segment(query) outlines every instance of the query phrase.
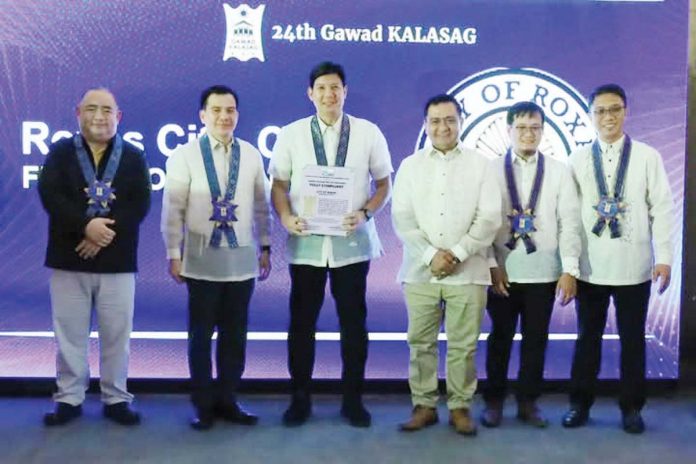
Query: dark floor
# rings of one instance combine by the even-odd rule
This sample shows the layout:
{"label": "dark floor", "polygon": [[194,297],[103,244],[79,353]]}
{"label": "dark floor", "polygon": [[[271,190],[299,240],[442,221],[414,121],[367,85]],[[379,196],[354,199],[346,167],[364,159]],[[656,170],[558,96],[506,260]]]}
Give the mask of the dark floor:
{"label": "dark floor", "polygon": [[[546,395],[540,403],[553,422],[550,428],[541,431],[518,423],[514,418],[514,405],[509,401],[503,426],[496,430],[480,429],[477,438],[459,437],[447,426],[445,405],[440,407],[440,423],[422,432],[406,434],[397,431],[397,424],[408,416],[410,405],[407,395],[369,395],[365,402],[374,415],[371,429],[354,429],[345,424],[338,415],[339,397],[332,395],[316,395],[314,416],[305,426],[294,429],[284,428],[279,421],[288,399],[280,395],[248,395],[242,398],[244,406],[261,416],[261,422],[254,428],[218,423],[209,433],[190,430],[187,421],[191,413],[187,398],[181,395],[143,395],[138,395],[137,404],[145,419],[139,427],[129,428],[110,423],[101,417],[101,408],[96,395],[90,395],[85,405],[85,416],[62,428],[48,429],[41,424],[41,416],[51,405],[47,398],[0,398],[0,463],[190,463],[223,462],[246,463],[468,463],[637,463],[696,463],[696,393],[651,397],[644,412],[648,431],[640,436],[627,435],[619,427],[619,412],[612,398],[600,398],[592,411],[592,423],[583,429],[565,430],[558,424],[566,406],[565,395]],[[480,412],[481,405],[478,397],[474,409]]]}

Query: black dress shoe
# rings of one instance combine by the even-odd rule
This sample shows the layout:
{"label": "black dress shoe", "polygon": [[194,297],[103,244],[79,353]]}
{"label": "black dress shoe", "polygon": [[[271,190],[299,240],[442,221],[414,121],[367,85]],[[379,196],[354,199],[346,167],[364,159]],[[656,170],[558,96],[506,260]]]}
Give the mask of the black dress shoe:
{"label": "black dress shoe", "polygon": [[622,423],[624,431],[631,434],[639,434],[643,433],[645,429],[645,425],[639,410],[631,410],[622,413]]}
{"label": "black dress shoe", "polygon": [[141,420],[140,414],[132,409],[131,408],[128,402],[120,402],[109,405],[104,405],[103,410],[103,415],[107,418],[121,425],[130,426],[139,424]]}
{"label": "black dress shoe", "polygon": [[583,408],[571,407],[568,412],[564,415],[562,419],[562,423],[563,427],[568,428],[575,428],[583,426],[588,422],[589,416],[589,411]]}
{"label": "black dress shoe", "polygon": [[344,404],[341,409],[341,415],[348,421],[351,426],[355,427],[366,428],[371,426],[371,415],[361,402],[353,404]]}
{"label": "black dress shoe", "polygon": [[242,409],[237,403],[231,405],[219,405],[214,408],[214,412],[215,416],[229,422],[251,426],[257,424],[259,417]]}
{"label": "black dress shoe", "polygon": [[44,414],[43,421],[46,426],[57,426],[64,425],[82,415],[82,408],[80,404],[75,406],[62,402],[57,402],[54,411]]}
{"label": "black dress shoe", "polygon": [[287,427],[295,427],[304,424],[311,415],[311,401],[306,397],[298,397],[294,396],[288,409],[284,412],[282,420],[284,425]]}
{"label": "black dress shoe", "polygon": [[190,426],[195,430],[202,431],[208,430],[212,428],[214,424],[215,418],[213,412],[208,412],[198,411],[197,416],[193,417],[190,422]]}

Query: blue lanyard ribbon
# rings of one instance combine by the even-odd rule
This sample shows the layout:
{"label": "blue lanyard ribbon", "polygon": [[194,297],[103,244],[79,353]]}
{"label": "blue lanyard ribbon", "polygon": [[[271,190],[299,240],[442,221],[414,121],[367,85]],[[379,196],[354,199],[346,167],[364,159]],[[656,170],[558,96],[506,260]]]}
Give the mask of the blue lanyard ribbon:
{"label": "blue lanyard ribbon", "polygon": [[630,159],[631,145],[632,145],[630,137],[626,135],[616,175],[615,184],[612,197],[608,192],[603,168],[601,150],[597,139],[592,146],[592,152],[594,171],[599,197],[599,202],[594,208],[597,212],[599,217],[592,230],[595,235],[600,236],[608,224],[611,235],[611,239],[621,237],[621,231],[619,221],[619,215],[624,212],[624,207],[622,203],[625,178]]}
{"label": "blue lanyard ribbon", "polygon": [[[340,131],[339,143],[336,157],[335,166],[344,167],[347,155],[349,138],[350,134],[350,125],[348,115],[344,113]],[[311,130],[315,154],[318,166],[328,166],[328,162],[326,156],[323,143],[323,138],[316,114],[311,121]]]}
{"label": "blue lanyard ribbon", "polygon": [[74,144],[79,164],[87,186],[84,190],[87,196],[87,209],[86,213],[87,217],[91,218],[99,216],[106,216],[110,211],[111,203],[116,199],[115,190],[112,185],[115,174],[118,169],[122,155],[123,143],[120,136],[117,133],[113,139],[112,146],[108,161],[101,179],[97,179],[97,165],[93,166],[90,162],[90,156],[87,152],[81,135],[77,135],[73,137]]}
{"label": "blue lanyard ribbon", "polygon": [[539,151],[535,176],[527,207],[523,209],[521,203],[514,176],[511,150],[508,150],[505,156],[505,175],[508,193],[511,201],[512,211],[508,216],[511,224],[511,237],[506,245],[510,250],[514,250],[518,239],[522,239],[527,253],[530,254],[536,251],[536,247],[529,233],[536,231],[534,224],[534,211],[537,205],[543,181],[545,163],[543,154]]}
{"label": "blue lanyard ribbon", "polygon": [[235,196],[239,173],[240,163],[240,149],[239,142],[235,141],[232,145],[226,191],[224,197],[221,192],[214,164],[210,140],[206,133],[199,140],[199,144],[202,155],[212,201],[213,213],[209,219],[214,222],[214,227],[210,242],[210,246],[214,248],[220,248],[223,232],[231,249],[239,247],[232,223],[238,220],[235,214],[236,205],[232,201]]}

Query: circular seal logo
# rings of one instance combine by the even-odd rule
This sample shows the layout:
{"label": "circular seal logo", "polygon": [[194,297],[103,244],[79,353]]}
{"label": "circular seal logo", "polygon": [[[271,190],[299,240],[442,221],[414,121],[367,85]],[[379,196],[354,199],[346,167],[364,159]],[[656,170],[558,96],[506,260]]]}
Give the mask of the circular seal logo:
{"label": "circular seal logo", "polygon": [[[463,80],[446,92],[460,102],[463,112],[463,121],[460,139],[465,146],[476,149],[492,157],[504,155],[510,145],[505,114],[511,105],[521,101],[531,101],[537,104],[544,110],[545,116],[544,134],[539,149],[543,154],[564,160],[577,147],[592,143],[595,135],[588,113],[587,102],[579,92],[569,84],[556,76],[541,70],[529,68],[491,68],[470,76]],[[418,138],[416,149],[422,148],[430,143],[422,127]]]}

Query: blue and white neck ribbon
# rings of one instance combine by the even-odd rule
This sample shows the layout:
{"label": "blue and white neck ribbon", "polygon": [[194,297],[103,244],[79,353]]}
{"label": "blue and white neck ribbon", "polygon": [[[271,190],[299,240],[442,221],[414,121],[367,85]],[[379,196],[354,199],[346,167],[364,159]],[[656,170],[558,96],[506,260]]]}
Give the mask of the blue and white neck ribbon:
{"label": "blue and white neck ribbon", "polygon": [[[311,121],[311,130],[315,154],[318,166],[329,166],[324,148],[323,139],[317,116],[315,115]],[[340,131],[339,143],[335,162],[335,166],[344,166],[347,154],[350,132],[350,125],[348,115],[344,113]]]}
{"label": "blue and white neck ribbon", "polygon": [[511,201],[512,211],[508,216],[511,226],[511,239],[505,244],[510,250],[514,250],[518,239],[522,239],[528,255],[536,251],[536,246],[530,236],[531,232],[537,231],[534,225],[534,214],[543,182],[545,161],[542,153],[538,154],[537,166],[532,188],[526,208],[522,207],[514,176],[512,156],[511,150],[508,150],[505,156],[505,175],[508,192]]}
{"label": "blue and white neck ribbon", "polygon": [[233,225],[238,219],[234,213],[238,205],[232,202],[235,196],[239,173],[240,163],[240,149],[238,141],[233,143],[230,159],[227,186],[224,197],[221,192],[214,164],[210,140],[206,133],[199,140],[199,144],[202,155],[211,196],[213,211],[212,215],[209,219],[215,224],[209,245],[214,248],[220,248],[223,232],[231,249],[239,247]]}
{"label": "blue and white neck ribbon", "polygon": [[120,163],[123,147],[123,143],[120,136],[116,134],[112,142],[112,147],[107,164],[101,179],[97,179],[97,174],[98,166],[93,166],[90,162],[90,156],[87,152],[81,135],[74,135],[73,140],[79,164],[87,185],[84,190],[87,196],[87,209],[86,214],[89,218],[106,216],[110,211],[111,204],[116,199],[115,190],[112,186],[113,180]]}
{"label": "blue and white neck ribbon", "polygon": [[625,179],[630,159],[631,145],[631,141],[630,136],[626,135],[616,175],[615,184],[612,197],[608,192],[603,167],[601,150],[597,139],[592,146],[592,152],[594,171],[599,197],[599,202],[594,208],[597,212],[599,217],[592,230],[595,235],[600,236],[608,224],[611,235],[611,239],[621,237],[621,232],[619,220],[619,216],[624,212],[625,208],[622,202]]}

